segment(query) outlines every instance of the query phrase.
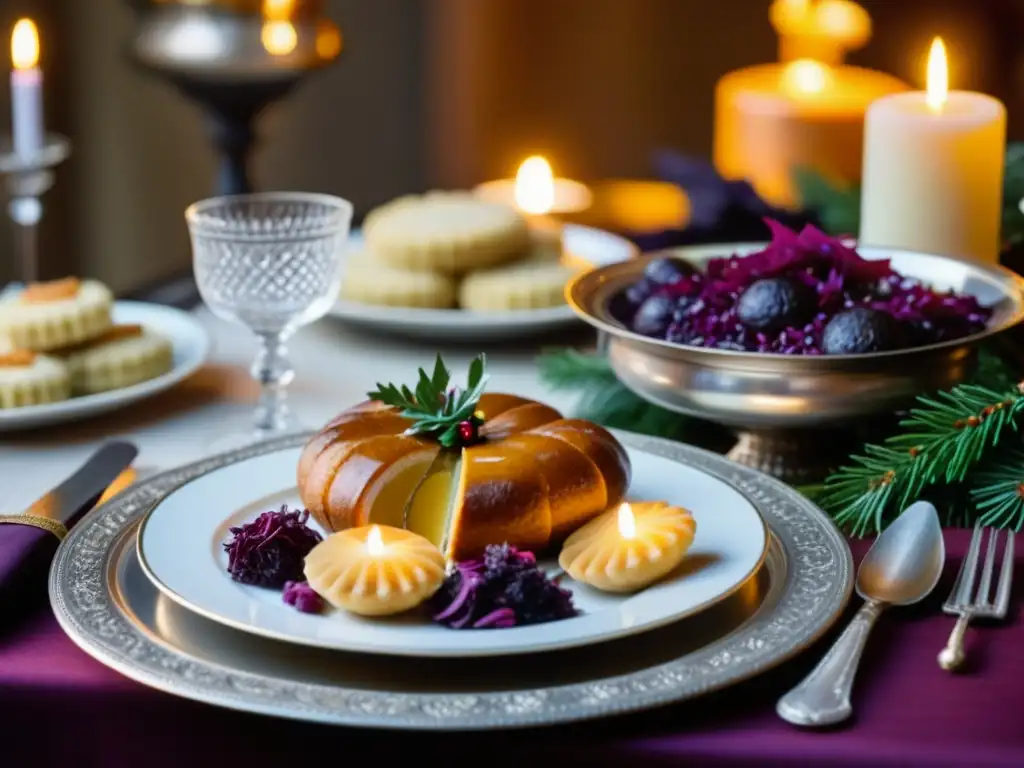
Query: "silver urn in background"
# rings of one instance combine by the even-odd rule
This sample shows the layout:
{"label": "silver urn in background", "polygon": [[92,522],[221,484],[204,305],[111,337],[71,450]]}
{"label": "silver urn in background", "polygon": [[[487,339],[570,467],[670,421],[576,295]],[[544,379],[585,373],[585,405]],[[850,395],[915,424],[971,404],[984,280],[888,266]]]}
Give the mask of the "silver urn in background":
{"label": "silver urn in background", "polygon": [[336,61],[342,49],[342,33],[336,24],[324,15],[323,0],[128,0],[137,17],[129,47],[129,56],[139,67],[170,82],[203,110],[210,124],[210,134],[221,161],[216,194],[242,194],[253,190],[247,167],[255,141],[257,117],[269,105],[285,97],[304,78]]}

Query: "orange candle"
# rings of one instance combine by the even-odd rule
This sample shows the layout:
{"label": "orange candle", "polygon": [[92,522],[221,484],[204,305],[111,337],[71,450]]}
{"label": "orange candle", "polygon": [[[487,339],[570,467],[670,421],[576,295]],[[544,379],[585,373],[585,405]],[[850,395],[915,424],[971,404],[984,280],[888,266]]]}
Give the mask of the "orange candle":
{"label": "orange candle", "polygon": [[774,205],[793,207],[799,204],[798,191],[793,180],[793,170],[802,167],[812,169],[835,184],[858,184],[861,178],[865,115],[869,104],[883,96],[909,89],[901,80],[877,71],[853,67],[831,67],[811,59],[756,66],[729,73],[718,82],[715,97],[714,163],[724,178],[749,180],[761,196]]}

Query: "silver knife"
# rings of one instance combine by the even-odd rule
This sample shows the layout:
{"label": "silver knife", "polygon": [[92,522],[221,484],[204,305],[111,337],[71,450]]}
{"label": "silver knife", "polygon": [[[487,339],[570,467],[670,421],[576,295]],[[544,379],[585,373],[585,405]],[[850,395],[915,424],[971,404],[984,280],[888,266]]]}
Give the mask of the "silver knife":
{"label": "silver knife", "polygon": [[129,467],[139,453],[137,447],[130,442],[116,441],[105,444],[90,457],[86,463],[60,484],[45,494],[25,510],[26,514],[52,519],[68,526],[74,518],[92,506],[125,469]]}

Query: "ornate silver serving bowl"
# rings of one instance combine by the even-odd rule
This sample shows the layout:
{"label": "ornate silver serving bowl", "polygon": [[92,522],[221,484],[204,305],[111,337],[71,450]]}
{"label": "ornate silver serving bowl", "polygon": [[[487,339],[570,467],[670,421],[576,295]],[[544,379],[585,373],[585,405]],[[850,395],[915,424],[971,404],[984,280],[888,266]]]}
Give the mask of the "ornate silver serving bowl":
{"label": "ornate silver serving bowl", "polygon": [[792,483],[813,479],[830,466],[843,442],[825,429],[841,428],[909,406],[917,395],[950,387],[962,382],[972,372],[979,342],[1012,328],[1024,318],[1024,278],[999,266],[972,263],[938,255],[865,247],[857,250],[866,259],[890,259],[896,272],[934,287],[973,295],[995,311],[986,331],[965,338],[898,351],[853,355],[794,356],[689,347],[635,334],[612,316],[609,307],[611,298],[639,279],[648,260],[670,254],[700,266],[715,256],[756,252],[765,244],[745,243],[673,249],[578,275],[566,288],[566,300],[580,317],[603,333],[610,365],[623,384],[648,401],[672,411],[695,416],[736,429],[740,438],[729,457]]}

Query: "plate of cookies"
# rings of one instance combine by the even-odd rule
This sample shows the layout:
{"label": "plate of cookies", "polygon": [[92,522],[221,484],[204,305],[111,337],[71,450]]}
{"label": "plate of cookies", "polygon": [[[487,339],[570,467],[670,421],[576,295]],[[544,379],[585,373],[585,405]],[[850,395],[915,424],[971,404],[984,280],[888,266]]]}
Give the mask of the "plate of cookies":
{"label": "plate of cookies", "polygon": [[112,411],[171,387],[196,371],[206,359],[210,345],[208,334],[194,318],[180,310],[143,302],[115,301],[112,291],[100,281],[66,278],[7,291],[0,295],[0,431],[41,427],[76,420]]}
{"label": "plate of cookies", "polygon": [[578,322],[563,296],[566,283],[581,271],[636,257],[638,248],[625,238],[594,228],[562,223],[548,217],[525,216],[510,206],[482,200],[467,192],[436,191],[397,198],[371,211],[365,218],[363,229],[350,237],[340,297],[329,314],[352,324],[394,334],[431,340],[476,342],[521,337],[554,330]]}

